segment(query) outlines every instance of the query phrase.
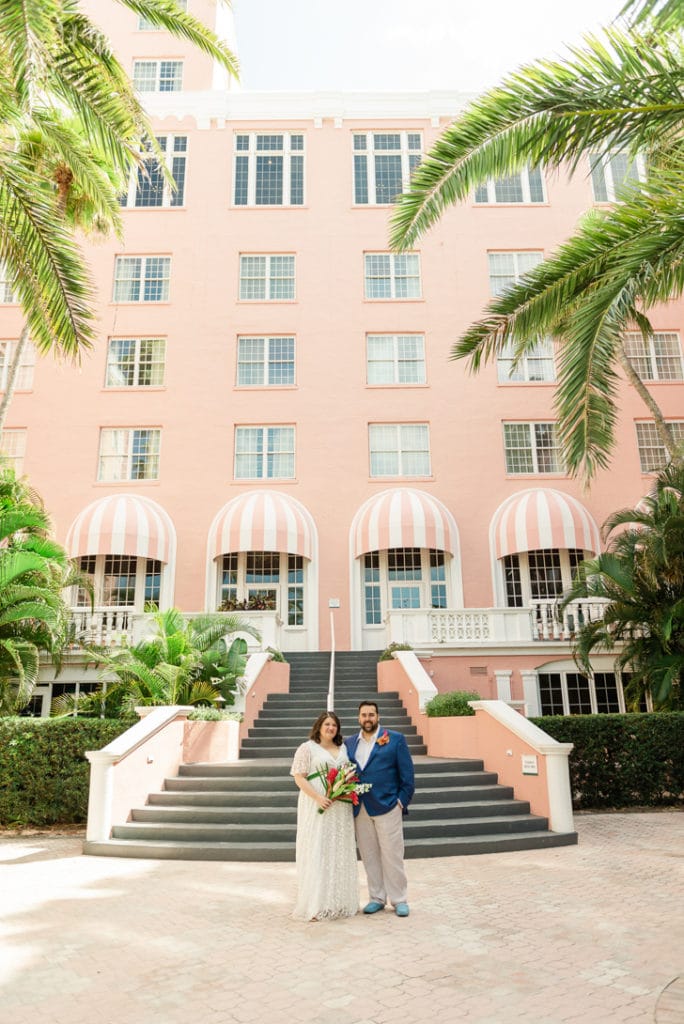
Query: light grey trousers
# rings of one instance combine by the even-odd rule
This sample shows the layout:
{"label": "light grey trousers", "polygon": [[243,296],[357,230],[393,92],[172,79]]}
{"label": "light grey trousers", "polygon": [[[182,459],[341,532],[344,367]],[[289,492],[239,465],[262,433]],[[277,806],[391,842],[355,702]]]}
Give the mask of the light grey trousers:
{"label": "light grey trousers", "polygon": [[383,815],[369,816],[363,805],[355,820],[356,836],[359,850],[367,877],[369,898],[385,904],[389,902],[394,906],[407,900],[407,882],[403,858],[404,853],[403,818],[401,807],[397,805],[393,810]]}

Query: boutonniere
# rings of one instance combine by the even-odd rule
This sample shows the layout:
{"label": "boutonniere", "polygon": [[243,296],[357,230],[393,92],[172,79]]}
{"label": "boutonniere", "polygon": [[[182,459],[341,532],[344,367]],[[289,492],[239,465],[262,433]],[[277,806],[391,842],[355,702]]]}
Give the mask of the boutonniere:
{"label": "boutonniere", "polygon": [[383,733],[377,738],[376,743],[379,746],[384,746],[390,742],[390,737],[386,729],[385,729]]}

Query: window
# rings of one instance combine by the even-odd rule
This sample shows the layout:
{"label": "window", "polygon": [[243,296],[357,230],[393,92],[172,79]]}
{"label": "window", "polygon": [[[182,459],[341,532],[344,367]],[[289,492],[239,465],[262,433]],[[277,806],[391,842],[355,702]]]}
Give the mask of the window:
{"label": "window", "polygon": [[398,132],[394,133],[353,133],[354,203],[384,205],[392,203],[397,195],[408,185],[411,174],[421,160],[422,137],[420,132]]}
{"label": "window", "polygon": [[145,257],[116,257],[113,302],[168,302],[171,264],[171,256],[147,256]]}
{"label": "window", "polygon": [[232,611],[237,609],[269,611],[278,611],[286,605],[288,626],[303,626],[305,622],[305,583],[304,560],[302,556],[287,553],[252,551],[224,554],[221,558],[219,568],[218,605],[220,610]]}
{"label": "window", "polygon": [[447,607],[447,578],[446,557],[444,551],[415,548],[394,548],[386,550],[367,553],[363,559],[363,574],[362,579],[365,625],[380,625],[383,620],[383,607],[392,610],[410,610]]}
{"label": "window", "polygon": [[[89,555],[79,558],[79,568],[82,573],[91,577],[94,604],[98,607],[144,608],[147,603],[159,604],[161,588],[162,562],[142,557],[115,555]],[[91,599],[85,588],[77,588],[74,604],[78,607],[89,607]]]}
{"label": "window", "polygon": [[0,303],[7,304],[14,303],[14,298],[9,277],[9,273],[5,265],[0,260]]}
{"label": "window", "polygon": [[[149,21],[145,16],[141,15],[138,21],[138,31],[161,31],[158,26]],[[187,0],[176,0],[177,5],[184,11],[187,11]]]}
{"label": "window", "polygon": [[426,380],[424,341],[423,335],[367,335],[367,383],[373,385],[424,384]]}
{"label": "window", "polygon": [[163,169],[156,155],[150,155],[131,177],[128,192],[123,195],[120,200],[122,206],[130,208],[144,208],[181,207],[184,203],[184,192],[186,175],[187,135],[160,135],[155,138],[162,152],[165,166],[175,180],[175,190],[165,178]]}
{"label": "window", "polygon": [[[638,422],[636,426],[638,448],[642,473],[648,473],[657,471],[666,465],[669,459],[669,455],[658,433],[654,422]],[[667,426],[676,443],[680,444],[684,442],[684,421],[668,421]]]}
{"label": "window", "polygon": [[293,479],[295,462],[295,426],[240,426],[235,429],[235,479]]}
{"label": "window", "polygon": [[0,456],[4,465],[12,468],[19,476],[23,471],[23,463],[26,447],[26,429],[3,429],[0,433]]}
{"label": "window", "polygon": [[408,477],[429,476],[431,472],[430,461],[429,428],[427,424],[370,424],[369,429],[370,467],[370,477]]}
{"label": "window", "polygon": [[555,423],[504,423],[503,428],[506,471],[511,474],[558,474],[565,473],[558,444]]}
{"label": "window", "polygon": [[364,257],[365,263],[365,298],[370,299],[401,299],[421,297],[420,267],[420,258],[418,254],[365,253]]}
{"label": "window", "polygon": [[624,340],[625,351],[635,371],[643,381],[684,381],[684,362],[679,334],[675,332],[657,332],[647,339],[638,333],[628,333]]}
{"label": "window", "polygon": [[555,372],[553,342],[549,337],[538,340],[534,347],[527,351],[514,367],[515,345],[514,341],[508,342],[497,358],[497,373],[499,383],[536,382],[555,382]]}
{"label": "window", "polygon": [[126,387],[146,387],[163,386],[164,381],[166,340],[159,338],[111,338],[109,342],[105,386],[113,388]]}
{"label": "window", "polygon": [[[31,390],[33,386],[36,357],[36,351],[34,345],[30,342],[25,345],[15,380],[15,390],[20,391]],[[6,391],[9,370],[17,345],[17,341],[0,341],[0,391]]]}
{"label": "window", "polygon": [[499,296],[512,285],[516,284],[522,276],[543,260],[543,254],[538,251],[526,251],[522,252],[488,252],[490,291],[492,296]]}
{"label": "window", "polygon": [[238,343],[237,386],[272,386],[293,385],[295,381],[295,337],[272,337],[239,337]]}
{"label": "window", "polygon": [[133,65],[133,86],[139,92],[177,92],[182,90],[183,84],[183,60],[136,60]]}
{"label": "window", "polygon": [[579,549],[539,549],[507,555],[501,560],[504,577],[504,591],[507,608],[523,608],[532,601],[554,601],[569,588],[573,580],[578,566],[585,556],[585,552]]}
{"label": "window", "polygon": [[379,625],[382,621],[382,610],[380,576],[380,553],[376,551],[364,555],[364,573],[363,577],[365,620],[366,625]]}
{"label": "window", "polygon": [[241,300],[266,301],[278,301],[293,300],[295,296],[295,255],[252,255],[240,254],[240,271],[239,296]]}
{"label": "window", "polygon": [[475,194],[475,204],[521,204],[544,203],[545,199],[543,177],[539,168],[525,170],[501,179],[492,179],[478,188]]}
{"label": "window", "polygon": [[153,428],[102,428],[100,434],[100,445],[98,475],[98,480],[108,482],[158,479],[159,474],[159,459],[161,430]]}
{"label": "window", "polygon": [[234,202],[235,206],[261,206],[304,205],[304,135],[284,133],[278,134],[253,134],[235,134],[235,147]]}
{"label": "window", "polygon": [[573,671],[539,672],[538,677],[541,715],[569,715],[603,713],[618,713],[624,709],[624,702],[621,685],[627,681],[625,676],[621,679],[614,672],[596,672],[589,676]]}
{"label": "window", "polygon": [[593,153],[589,157],[593,196],[595,202],[611,202],[619,198],[619,194],[622,186],[632,184],[639,181],[644,175],[645,168],[643,158],[632,159],[626,153],[613,153],[601,154]]}

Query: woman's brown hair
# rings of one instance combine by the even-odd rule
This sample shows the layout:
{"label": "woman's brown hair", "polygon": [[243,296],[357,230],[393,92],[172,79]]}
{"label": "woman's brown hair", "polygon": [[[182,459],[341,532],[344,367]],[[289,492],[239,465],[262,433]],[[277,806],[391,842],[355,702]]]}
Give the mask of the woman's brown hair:
{"label": "woman's brown hair", "polygon": [[318,716],[313,725],[309,737],[313,742],[320,743],[321,738],[320,733],[321,728],[325,720],[329,718],[335,722],[337,727],[337,732],[333,740],[334,745],[341,746],[343,740],[341,732],[341,724],[339,718],[334,712],[327,711]]}

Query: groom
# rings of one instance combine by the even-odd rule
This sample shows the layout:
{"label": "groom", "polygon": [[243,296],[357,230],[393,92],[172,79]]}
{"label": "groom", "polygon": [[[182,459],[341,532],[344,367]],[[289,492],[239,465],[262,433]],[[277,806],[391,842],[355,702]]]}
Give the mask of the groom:
{"label": "groom", "polygon": [[400,917],[408,917],[407,882],[403,861],[404,847],[402,818],[414,793],[414,768],[405,738],[397,732],[379,728],[378,704],[373,701],[363,701],[359,706],[360,733],[346,740],[348,755],[357,764],[360,783],[371,783],[372,789],[359,795],[359,804],[354,806],[356,834],[359,850],[367,876],[370,901],[364,908],[364,913],[373,914],[383,909],[388,901]]}

